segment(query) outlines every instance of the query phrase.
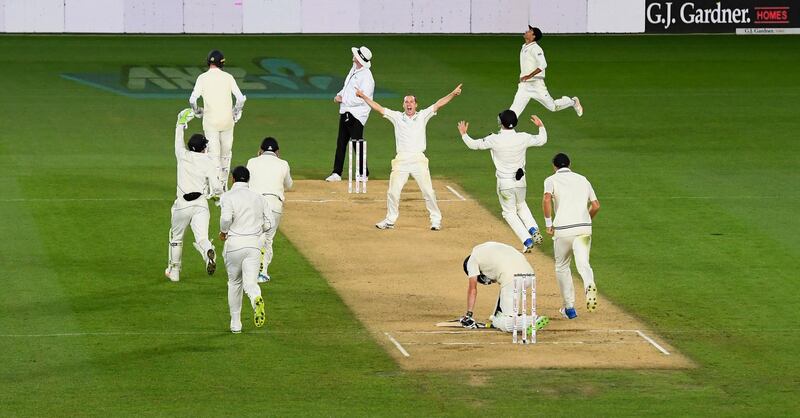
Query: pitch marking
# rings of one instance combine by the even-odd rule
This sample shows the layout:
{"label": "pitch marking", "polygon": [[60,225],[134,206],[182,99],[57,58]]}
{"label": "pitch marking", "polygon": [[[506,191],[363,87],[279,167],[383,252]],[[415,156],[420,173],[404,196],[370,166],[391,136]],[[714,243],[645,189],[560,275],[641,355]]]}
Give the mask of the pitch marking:
{"label": "pitch marking", "polygon": [[405,357],[410,357],[410,355],[400,343],[392,336],[387,332],[383,332],[389,339]]}
{"label": "pitch marking", "polygon": [[445,187],[452,193],[456,196],[462,201],[463,201],[467,200],[452,187],[448,185]]}
{"label": "pitch marking", "polygon": [[670,353],[652,339],[639,330],[634,331],[644,339],[665,355],[670,355]]}

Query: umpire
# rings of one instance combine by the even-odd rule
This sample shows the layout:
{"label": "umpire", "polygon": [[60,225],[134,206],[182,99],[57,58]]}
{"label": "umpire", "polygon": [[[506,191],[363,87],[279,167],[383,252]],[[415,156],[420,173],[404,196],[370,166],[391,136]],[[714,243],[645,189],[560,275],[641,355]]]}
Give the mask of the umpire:
{"label": "umpire", "polygon": [[[350,140],[356,141],[356,146],[361,148],[359,154],[363,157],[363,130],[368,118],[371,109],[364,100],[356,96],[356,89],[360,90],[371,99],[374,93],[375,83],[370,69],[371,65],[372,53],[366,46],[351,48],[353,65],[344,82],[343,88],[335,96],[334,101],[340,104],[339,112],[340,116],[337,145],[332,173],[325,180],[332,182],[341,181],[346,149]],[[357,172],[356,176],[369,175],[368,168],[366,173]],[[359,169],[362,165],[358,160],[356,165]]]}

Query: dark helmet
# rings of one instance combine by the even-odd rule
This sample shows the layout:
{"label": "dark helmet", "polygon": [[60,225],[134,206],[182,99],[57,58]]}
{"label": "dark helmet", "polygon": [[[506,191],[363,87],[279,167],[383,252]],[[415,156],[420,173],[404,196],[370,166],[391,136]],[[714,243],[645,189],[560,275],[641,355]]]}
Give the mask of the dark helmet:
{"label": "dark helmet", "polygon": [[272,137],[266,137],[262,142],[260,148],[262,151],[267,152],[274,152],[279,150],[279,148],[278,143],[276,139]]}
{"label": "dark helmet", "polygon": [[511,110],[504,110],[503,112],[499,113],[498,118],[499,121],[502,126],[507,129],[513,129],[517,124],[518,120],[517,116],[515,112]]}
{"label": "dark helmet", "polygon": [[232,176],[235,182],[249,182],[250,178],[250,172],[246,167],[242,166],[236,166],[232,172]]}
{"label": "dark helmet", "polygon": [[193,134],[190,138],[188,142],[188,147],[190,151],[195,152],[203,152],[206,148],[208,141],[204,135],[197,133],[198,134]]}
{"label": "dark helmet", "polygon": [[207,64],[209,65],[213,64],[218,67],[221,68],[224,66],[225,60],[224,56],[221,51],[217,50],[213,50],[209,52],[207,59]]}
{"label": "dark helmet", "polygon": [[560,168],[569,167],[571,162],[569,158],[566,154],[562,153],[557,153],[554,157],[552,161],[553,165],[558,168]]}

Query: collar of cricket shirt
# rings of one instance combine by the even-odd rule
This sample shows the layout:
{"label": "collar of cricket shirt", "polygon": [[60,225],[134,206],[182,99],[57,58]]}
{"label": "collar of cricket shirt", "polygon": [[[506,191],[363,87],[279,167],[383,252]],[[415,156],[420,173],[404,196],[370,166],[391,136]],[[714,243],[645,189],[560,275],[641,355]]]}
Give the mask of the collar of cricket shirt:
{"label": "collar of cricket shirt", "polygon": [[562,173],[571,172],[571,169],[568,167],[561,167],[563,168],[559,168],[556,172],[558,173]]}
{"label": "collar of cricket shirt", "polygon": [[232,185],[231,190],[243,188],[249,188],[249,184],[245,182],[236,182]]}

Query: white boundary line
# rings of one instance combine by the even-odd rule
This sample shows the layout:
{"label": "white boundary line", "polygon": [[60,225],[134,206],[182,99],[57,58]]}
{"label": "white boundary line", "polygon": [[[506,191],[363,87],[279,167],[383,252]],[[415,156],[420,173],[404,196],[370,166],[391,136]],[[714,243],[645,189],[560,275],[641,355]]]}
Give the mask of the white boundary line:
{"label": "white boundary line", "polygon": [[405,357],[410,357],[410,355],[400,343],[392,336],[387,332],[383,332],[396,347]]}
{"label": "white boundary line", "polygon": [[446,185],[446,187],[449,191],[460,199],[460,200],[464,201],[467,200],[452,187],[450,185]]}
{"label": "white boundary line", "polygon": [[644,339],[665,355],[670,355],[670,353],[652,339],[639,330],[634,331],[641,337]]}

